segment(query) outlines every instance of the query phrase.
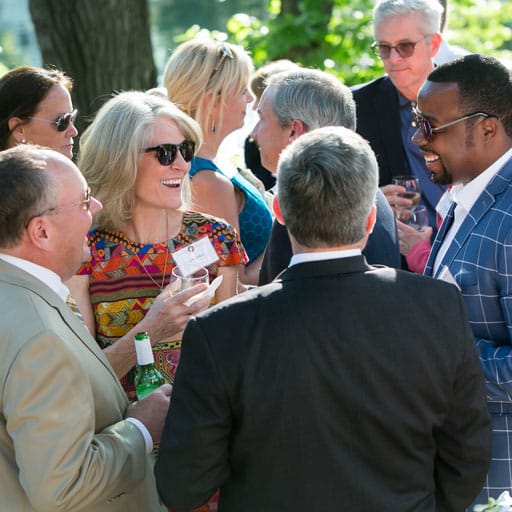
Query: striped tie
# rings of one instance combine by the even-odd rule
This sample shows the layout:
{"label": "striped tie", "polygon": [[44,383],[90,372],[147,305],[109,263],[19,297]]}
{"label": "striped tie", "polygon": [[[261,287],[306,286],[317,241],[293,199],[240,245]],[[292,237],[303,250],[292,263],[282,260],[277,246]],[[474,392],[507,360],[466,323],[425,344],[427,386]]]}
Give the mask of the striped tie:
{"label": "striped tie", "polygon": [[77,317],[83,322],[83,317],[74,298],[73,298],[71,294],[67,294],[69,295],[66,298],[66,303]]}

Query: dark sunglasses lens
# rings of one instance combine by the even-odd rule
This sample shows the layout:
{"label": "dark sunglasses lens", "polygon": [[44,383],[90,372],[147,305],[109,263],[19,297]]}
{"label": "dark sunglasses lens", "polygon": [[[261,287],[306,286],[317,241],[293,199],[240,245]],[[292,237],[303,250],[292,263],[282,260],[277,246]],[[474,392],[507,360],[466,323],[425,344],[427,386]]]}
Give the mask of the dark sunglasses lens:
{"label": "dark sunglasses lens", "polygon": [[423,118],[421,118],[421,127],[426,139],[430,141],[432,137],[432,133],[430,124],[427,119]]}
{"label": "dark sunglasses lens", "polygon": [[172,164],[176,157],[177,153],[177,147],[173,145],[166,145],[166,147],[162,146],[158,148],[157,153],[157,157],[161,165],[168,166]]}
{"label": "dark sunglasses lens", "polygon": [[379,56],[380,58],[385,59],[389,58],[389,57],[391,53],[391,47],[387,45],[376,45],[375,48],[376,52]]}
{"label": "dark sunglasses lens", "polygon": [[402,43],[399,43],[396,47],[396,49],[398,53],[402,58],[406,58],[411,56],[413,54],[415,45],[414,43],[406,42]]}
{"label": "dark sunglasses lens", "polygon": [[56,122],[57,130],[60,132],[65,131],[69,126],[72,120],[72,115],[71,113],[67,113],[62,115],[58,118]]}
{"label": "dark sunglasses lens", "polygon": [[194,155],[195,144],[191,141],[186,141],[179,145],[180,152],[183,158],[186,162],[190,162],[192,159]]}

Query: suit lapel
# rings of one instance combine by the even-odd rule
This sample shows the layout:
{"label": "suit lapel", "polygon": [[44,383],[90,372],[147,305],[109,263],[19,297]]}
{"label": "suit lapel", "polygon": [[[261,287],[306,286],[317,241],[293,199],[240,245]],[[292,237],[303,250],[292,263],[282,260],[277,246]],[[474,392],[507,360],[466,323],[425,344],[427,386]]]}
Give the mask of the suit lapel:
{"label": "suit lapel", "polygon": [[13,285],[25,288],[28,292],[36,294],[52,308],[58,311],[63,321],[76,337],[101,363],[111,374],[119,385],[119,380],[106,358],[85,325],[78,318],[71,309],[56,293],[40,280],[15,266],[0,259],[0,280],[7,282]]}
{"label": "suit lapel", "polygon": [[[497,196],[503,193],[510,183],[512,175],[512,160],[509,160],[498,173],[494,176],[480,195],[461,225],[439,265],[435,278],[439,273],[443,267],[448,266],[453,262],[462,247],[482,218],[492,207],[495,204]],[[427,263],[427,268],[430,264],[430,274],[425,271],[426,275],[432,275],[432,270],[436,255],[447,231],[449,226],[453,220],[453,212],[456,205],[452,204],[449,212],[436,239]],[[448,218],[451,213],[451,220]],[[435,243],[439,240],[439,244]]]}
{"label": "suit lapel", "polygon": [[432,276],[433,274],[434,263],[442,243],[447,233],[453,222],[454,218],[454,212],[456,205],[455,203],[452,203],[448,211],[436,236],[430,252],[426,266],[424,271],[424,275],[428,276]]}
{"label": "suit lapel", "polygon": [[492,196],[486,188],[481,194],[462,223],[444,256],[438,268],[436,276],[445,265],[449,267],[465,242],[472,232],[479,221],[488,211],[494,203],[495,199],[493,195]]}
{"label": "suit lapel", "polygon": [[392,176],[406,173],[402,141],[401,137],[395,135],[400,132],[401,128],[400,111],[397,91],[389,77],[385,77],[379,85],[380,95],[375,95],[372,99],[374,103],[374,108],[376,113],[383,112],[384,107],[387,115],[376,115],[374,121],[378,123],[382,139],[382,151],[385,151],[389,160],[389,167],[391,171],[387,183],[391,183]]}

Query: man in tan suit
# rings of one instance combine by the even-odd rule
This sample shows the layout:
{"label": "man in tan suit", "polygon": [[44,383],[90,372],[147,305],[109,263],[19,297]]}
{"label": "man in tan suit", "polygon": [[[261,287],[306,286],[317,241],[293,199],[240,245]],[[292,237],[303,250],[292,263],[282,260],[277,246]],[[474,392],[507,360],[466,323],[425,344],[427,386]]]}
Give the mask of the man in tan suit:
{"label": "man in tan suit", "polygon": [[92,198],[84,178],[70,160],[55,152],[30,146],[20,146],[0,153],[0,348],[0,510],[16,512],[41,511],[151,512],[163,510],[156,493],[153,474],[153,441],[159,441],[165,413],[168,409],[171,386],[165,385],[143,400],[130,407],[113,370],[84,325],[65,302],[68,291],[62,282],[71,277],[89,252],[85,239],[93,216],[102,206]]}

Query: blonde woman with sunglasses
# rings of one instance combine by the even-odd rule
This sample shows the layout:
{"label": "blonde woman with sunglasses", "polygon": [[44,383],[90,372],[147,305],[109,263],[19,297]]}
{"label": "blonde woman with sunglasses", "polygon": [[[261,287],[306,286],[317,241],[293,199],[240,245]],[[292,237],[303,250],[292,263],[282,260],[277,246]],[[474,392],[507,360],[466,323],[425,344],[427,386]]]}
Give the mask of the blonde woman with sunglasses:
{"label": "blonde woman with sunglasses", "polygon": [[56,151],[69,158],[73,158],[73,139],[77,136],[78,132],[74,124],[77,114],[77,110],[73,108],[71,96],[72,84],[71,79],[58,69],[48,69],[36,67],[22,66],[6,72],[0,79],[0,151],[17,145],[29,143],[47,147]]}
{"label": "blonde woman with sunglasses", "polygon": [[195,242],[205,243],[211,253],[210,263],[205,262],[211,282],[216,276],[224,276],[215,296],[216,303],[236,294],[238,269],[247,259],[239,238],[232,227],[214,217],[191,211],[188,207],[188,174],[190,162],[201,142],[200,130],[196,122],[165,98],[134,91],[121,93],[109,100],[100,110],[80,140],[79,167],[89,183],[93,195],[104,204],[103,209],[94,217],[93,228],[87,235],[92,257],[67,284],[76,300],[86,323],[117,373],[129,398],[135,399],[133,368],[136,362],[134,337],[137,332],[147,331],[150,336],[157,366],[168,383],[173,382],[181,347],[181,333],[190,317],[205,309],[210,301],[204,298],[188,305],[187,300],[205,289],[202,285],[172,296],[169,284],[172,271],[178,260],[177,251],[206,250]]}

